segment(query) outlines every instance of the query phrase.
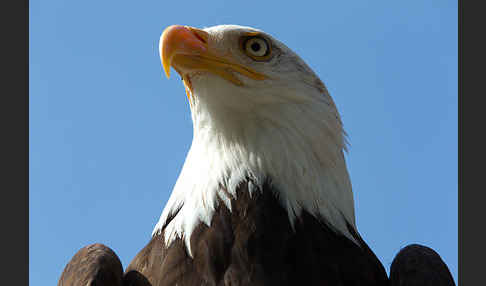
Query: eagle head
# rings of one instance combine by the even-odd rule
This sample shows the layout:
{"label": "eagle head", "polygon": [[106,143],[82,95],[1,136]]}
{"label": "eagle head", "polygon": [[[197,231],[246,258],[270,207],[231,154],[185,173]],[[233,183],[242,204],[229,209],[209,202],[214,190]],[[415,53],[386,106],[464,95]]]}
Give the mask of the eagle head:
{"label": "eagle head", "polygon": [[[302,59],[284,44],[267,33],[254,28],[232,25],[222,25],[201,29],[185,26],[175,25],[167,28],[162,33],[159,46],[162,65],[166,75],[170,77],[171,67],[182,77],[190,104],[194,130],[193,142],[178,180],[167,205],[154,231],[159,231],[164,225],[167,243],[177,236],[188,238],[197,223],[203,222],[209,225],[219,197],[231,210],[231,203],[227,196],[221,193],[221,187],[236,198],[235,188],[243,181],[249,179],[254,186],[249,191],[257,190],[264,181],[270,180],[281,203],[287,210],[291,223],[299,216],[302,209],[325,218],[334,229],[353,239],[347,230],[347,225],[355,226],[353,195],[343,155],[346,145],[345,136],[338,111],[324,84]],[[166,219],[176,210],[180,213],[165,227]]]}

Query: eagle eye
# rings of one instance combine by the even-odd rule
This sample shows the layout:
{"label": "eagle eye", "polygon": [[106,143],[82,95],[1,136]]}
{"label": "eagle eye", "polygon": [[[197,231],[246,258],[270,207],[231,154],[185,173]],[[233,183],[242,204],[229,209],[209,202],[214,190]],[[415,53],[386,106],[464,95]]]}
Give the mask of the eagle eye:
{"label": "eagle eye", "polygon": [[253,59],[257,61],[265,61],[270,57],[271,53],[271,48],[268,41],[264,38],[260,36],[250,36],[244,38],[242,42],[242,48],[246,55]]}

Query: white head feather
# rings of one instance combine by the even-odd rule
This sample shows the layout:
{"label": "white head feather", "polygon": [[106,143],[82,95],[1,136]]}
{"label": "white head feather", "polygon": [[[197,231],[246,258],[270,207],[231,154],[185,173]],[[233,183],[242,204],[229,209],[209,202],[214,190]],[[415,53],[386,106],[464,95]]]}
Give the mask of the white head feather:
{"label": "white head feather", "polygon": [[[230,201],[220,188],[222,184],[234,197],[239,183],[249,176],[258,184],[262,184],[266,178],[270,178],[281,204],[286,207],[291,225],[304,209],[312,214],[322,216],[334,229],[356,242],[348,230],[346,222],[355,228],[353,193],[343,154],[346,142],[339,114],[333,101],[322,82],[314,73],[294,52],[268,34],[264,34],[272,43],[274,56],[267,62],[256,62],[242,52],[237,39],[244,33],[260,31],[252,28],[232,25],[224,25],[203,29],[209,33],[208,45],[222,54],[230,54],[243,64],[269,77],[264,81],[256,81],[237,74],[244,85],[238,86],[216,75],[208,73],[197,73],[191,76],[193,91],[191,108],[194,131],[192,144],[181,172],[166,206],[152,234],[159,233],[170,215],[180,208],[179,212],[165,228],[165,239],[167,246],[177,237],[184,238],[190,254],[190,236],[195,227],[201,222],[209,226],[219,197],[231,211]],[[249,188],[252,193],[257,188]]]}

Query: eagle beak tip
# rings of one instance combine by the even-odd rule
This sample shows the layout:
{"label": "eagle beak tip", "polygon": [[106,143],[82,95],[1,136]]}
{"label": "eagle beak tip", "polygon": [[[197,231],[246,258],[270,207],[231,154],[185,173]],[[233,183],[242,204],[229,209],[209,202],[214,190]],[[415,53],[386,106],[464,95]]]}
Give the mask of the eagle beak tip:
{"label": "eagle beak tip", "polygon": [[164,71],[167,78],[168,79],[170,79],[170,65],[169,67],[165,68],[167,67],[164,67]]}
{"label": "eagle beak tip", "polygon": [[170,79],[171,63],[170,59],[163,58],[162,60],[162,64],[164,72],[167,78]]}

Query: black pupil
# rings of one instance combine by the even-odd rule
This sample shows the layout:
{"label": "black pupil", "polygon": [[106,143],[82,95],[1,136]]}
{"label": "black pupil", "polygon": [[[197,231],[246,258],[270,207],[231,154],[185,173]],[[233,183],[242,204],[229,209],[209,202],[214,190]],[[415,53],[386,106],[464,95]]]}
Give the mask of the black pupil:
{"label": "black pupil", "polygon": [[259,51],[261,47],[259,43],[257,42],[255,42],[251,44],[251,49],[255,52]]}

